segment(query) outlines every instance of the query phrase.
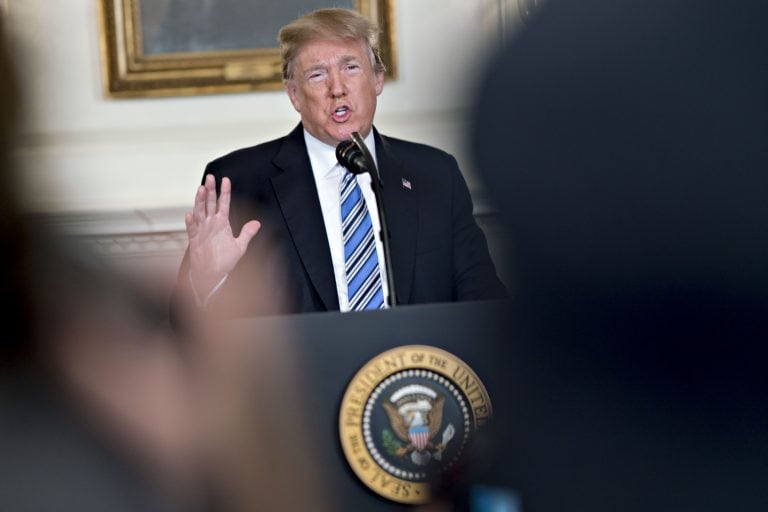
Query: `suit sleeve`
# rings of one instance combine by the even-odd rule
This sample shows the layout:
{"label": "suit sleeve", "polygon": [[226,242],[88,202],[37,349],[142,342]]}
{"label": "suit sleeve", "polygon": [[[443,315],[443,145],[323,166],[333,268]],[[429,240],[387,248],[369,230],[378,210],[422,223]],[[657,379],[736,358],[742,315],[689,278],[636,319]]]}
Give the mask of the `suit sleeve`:
{"label": "suit sleeve", "polygon": [[476,222],[473,213],[473,206],[469,190],[454,158],[451,157],[453,242],[454,284],[455,300],[460,301],[499,299],[508,298],[508,293],[505,287],[499,279],[493,262],[490,256],[486,239],[482,231]]}

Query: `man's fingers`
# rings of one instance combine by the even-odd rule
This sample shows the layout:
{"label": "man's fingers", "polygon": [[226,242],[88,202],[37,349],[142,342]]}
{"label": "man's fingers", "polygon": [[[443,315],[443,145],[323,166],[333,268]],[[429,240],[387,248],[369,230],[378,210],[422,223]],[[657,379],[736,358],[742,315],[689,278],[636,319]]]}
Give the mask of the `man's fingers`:
{"label": "man's fingers", "polygon": [[206,196],[206,216],[213,216],[216,212],[216,191],[215,180],[213,175],[207,175],[205,180]]}
{"label": "man's fingers", "polygon": [[198,225],[194,218],[193,214],[189,212],[185,214],[185,220],[186,230],[188,237],[188,239],[194,237],[197,233],[198,229]]}
{"label": "man's fingers", "polygon": [[251,220],[244,225],[237,240],[238,244],[244,249],[245,249],[250,241],[258,232],[260,230],[261,224],[258,220]]}
{"label": "man's fingers", "polygon": [[201,222],[205,219],[205,212],[206,190],[205,186],[200,186],[197,190],[195,197],[195,202],[193,210],[193,214],[194,218]]}
{"label": "man's fingers", "polygon": [[221,192],[219,199],[218,209],[218,213],[228,217],[231,197],[231,180],[227,177],[222,177]]}

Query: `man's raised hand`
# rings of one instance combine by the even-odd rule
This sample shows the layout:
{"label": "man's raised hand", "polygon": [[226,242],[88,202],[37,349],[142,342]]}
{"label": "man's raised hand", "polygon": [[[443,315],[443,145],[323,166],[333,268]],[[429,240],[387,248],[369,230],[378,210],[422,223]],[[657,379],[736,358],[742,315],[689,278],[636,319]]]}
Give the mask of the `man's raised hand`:
{"label": "man's raised hand", "polygon": [[229,212],[231,196],[231,183],[228,177],[222,178],[220,195],[217,199],[215,178],[209,173],[197,191],[193,211],[185,216],[186,229],[188,237],[191,279],[196,292],[204,297],[228,274],[232,271],[245,252],[250,241],[262,226],[257,220],[251,220],[244,225],[238,237],[234,237],[229,220]]}

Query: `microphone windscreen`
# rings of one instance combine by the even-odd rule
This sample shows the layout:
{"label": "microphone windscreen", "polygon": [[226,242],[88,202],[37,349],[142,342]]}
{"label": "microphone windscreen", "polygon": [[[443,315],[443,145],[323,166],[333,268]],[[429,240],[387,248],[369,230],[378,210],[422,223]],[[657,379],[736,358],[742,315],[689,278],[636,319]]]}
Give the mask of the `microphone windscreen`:
{"label": "microphone windscreen", "polygon": [[336,151],[337,162],[341,165],[354,174],[360,174],[366,171],[365,166],[365,158],[363,153],[353,140],[340,142],[337,146]]}

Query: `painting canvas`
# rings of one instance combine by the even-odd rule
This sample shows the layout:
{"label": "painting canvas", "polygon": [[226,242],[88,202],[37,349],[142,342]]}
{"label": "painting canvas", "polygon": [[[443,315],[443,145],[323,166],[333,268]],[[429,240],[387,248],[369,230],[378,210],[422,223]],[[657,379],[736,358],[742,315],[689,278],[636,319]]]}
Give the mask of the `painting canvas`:
{"label": "painting canvas", "polygon": [[[252,48],[268,48],[276,44],[278,29],[303,13],[328,6],[328,2],[323,0],[282,0],[278,2],[268,2],[248,0],[172,0],[160,1],[142,0],[140,11],[143,51],[147,56],[166,53],[244,50]],[[352,0],[334,2],[334,7],[355,8]]]}

